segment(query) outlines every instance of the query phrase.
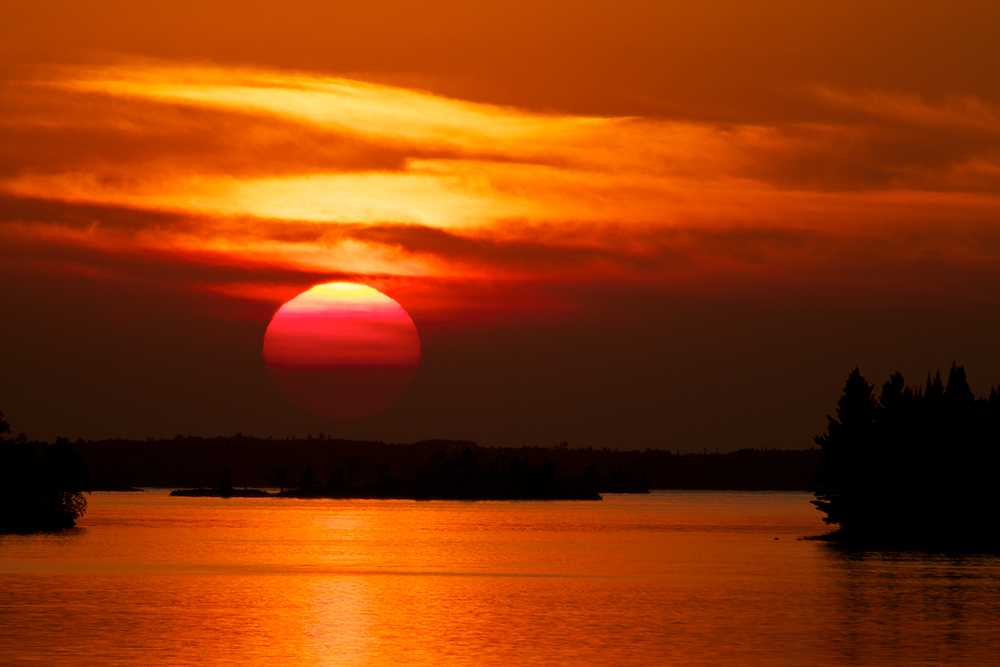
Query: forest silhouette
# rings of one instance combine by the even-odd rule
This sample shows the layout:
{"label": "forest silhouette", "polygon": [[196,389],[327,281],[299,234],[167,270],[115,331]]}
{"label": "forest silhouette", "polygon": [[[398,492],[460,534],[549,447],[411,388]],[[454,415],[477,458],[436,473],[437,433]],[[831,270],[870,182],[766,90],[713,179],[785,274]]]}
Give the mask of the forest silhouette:
{"label": "forest silhouette", "polygon": [[909,388],[900,373],[893,374],[882,386],[878,396],[857,369],[850,373],[837,406],[836,417],[830,416],[827,431],[814,439],[820,450],[820,468],[817,474],[814,504],[826,514],[824,521],[840,528],[828,537],[848,546],[867,548],[907,548],[945,550],[996,550],[1000,545],[1000,497],[996,489],[1000,449],[1000,395],[994,387],[986,398],[977,398],[969,388],[964,367],[952,364],[946,384],[939,373],[928,377],[924,387]]}
{"label": "forest silhouette", "polygon": [[[274,440],[237,435],[227,438],[178,437],[168,440],[56,441],[50,444],[9,437],[10,427],[0,411],[0,532],[25,532],[72,527],[87,508],[83,492],[95,489],[202,486],[177,495],[268,496],[248,485],[279,487],[279,496],[444,499],[598,499],[601,493],[641,493],[657,489],[812,490],[826,523],[838,529],[827,537],[850,547],[953,550],[1000,549],[1000,495],[994,490],[1000,463],[1000,394],[994,386],[986,398],[977,398],[969,387],[964,367],[953,364],[945,383],[939,373],[912,389],[898,372],[884,382],[878,395],[856,368],[850,375],[825,433],[814,438],[819,450],[741,450],[724,454],[679,454],[664,450],[571,449],[565,442],[557,447],[483,448],[471,442],[434,440],[407,445],[319,438]],[[208,488],[203,480],[214,472],[219,486]]]}
{"label": "forest silhouette", "polygon": [[[596,482],[597,493],[637,493],[652,489],[767,490],[812,491],[819,450],[748,449],[725,453],[680,453],[659,449],[632,450],[573,448],[564,443],[554,447],[483,447],[469,441],[430,440],[407,444],[335,439],[322,434],[317,437],[274,439],[240,435],[210,438],[186,436],[160,440],[110,440],[74,442],[93,475],[95,489],[119,490],[133,487],[216,490],[215,495],[237,497],[248,487],[279,489],[287,495],[329,494],[333,497],[467,497],[474,486],[495,497],[523,497],[530,486],[541,494],[541,478],[581,489]],[[220,474],[228,468],[233,491],[223,494]]]}
{"label": "forest silhouette", "polygon": [[65,437],[40,449],[29,442],[23,433],[12,439],[6,437],[11,428],[0,411],[0,533],[19,533],[62,529],[75,526],[77,519],[85,513],[87,504],[82,492],[89,491],[89,480],[86,466],[81,456]]}
{"label": "forest silhouette", "polygon": [[[474,500],[597,500],[605,493],[647,493],[651,489],[758,490],[811,490],[818,463],[818,450],[747,449],[726,453],[679,453],[657,449],[635,450],[572,448],[565,441],[554,447],[481,447],[470,441],[431,440],[408,444],[344,440],[326,436],[282,439],[238,435],[212,438],[180,436],[170,439],[74,441],[58,437],[55,444],[28,440],[22,435],[3,444],[3,494],[8,500],[3,530],[49,529],[73,525],[86,508],[83,490],[134,491],[144,488],[174,488],[177,496],[339,498],[390,498]],[[277,494],[259,487],[278,488]]]}
{"label": "forest silhouette", "polygon": [[[596,468],[592,466],[579,475],[559,471],[554,459],[535,465],[518,457],[498,457],[492,452],[468,446],[460,450],[437,452],[409,478],[393,477],[385,469],[375,478],[355,484],[356,470],[350,470],[350,463],[333,471],[325,484],[321,483],[312,466],[308,465],[296,487],[278,494],[290,497],[329,497],[408,498],[422,500],[601,500],[599,481]],[[648,493],[648,485],[642,480],[633,480],[629,492]]]}

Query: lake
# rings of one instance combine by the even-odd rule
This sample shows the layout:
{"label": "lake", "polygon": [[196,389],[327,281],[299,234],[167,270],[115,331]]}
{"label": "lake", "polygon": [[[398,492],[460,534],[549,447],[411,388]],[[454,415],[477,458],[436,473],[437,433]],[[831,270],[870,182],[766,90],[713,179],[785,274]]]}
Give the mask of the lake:
{"label": "lake", "polygon": [[165,490],[131,494],[93,493],[79,528],[56,535],[0,536],[0,664],[7,666],[152,665],[438,665],[997,665],[1000,657],[1000,557],[897,553],[845,553],[824,543],[796,539],[826,531],[819,514],[803,493],[655,492],[649,495],[606,495],[604,502],[471,502],[170,498]]}

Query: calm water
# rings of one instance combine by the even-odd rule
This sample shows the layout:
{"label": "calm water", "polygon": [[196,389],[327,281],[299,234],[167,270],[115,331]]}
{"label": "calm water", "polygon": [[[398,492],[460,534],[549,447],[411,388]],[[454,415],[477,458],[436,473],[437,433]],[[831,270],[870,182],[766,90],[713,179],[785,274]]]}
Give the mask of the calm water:
{"label": "calm water", "polygon": [[0,665],[484,665],[995,665],[1000,663],[1000,558],[893,554],[844,555],[824,544],[795,539],[824,529],[806,494],[664,492],[643,496],[606,496],[604,503],[444,502],[168,498],[164,491],[144,494],[94,494],[80,529],[53,536],[0,536]]}

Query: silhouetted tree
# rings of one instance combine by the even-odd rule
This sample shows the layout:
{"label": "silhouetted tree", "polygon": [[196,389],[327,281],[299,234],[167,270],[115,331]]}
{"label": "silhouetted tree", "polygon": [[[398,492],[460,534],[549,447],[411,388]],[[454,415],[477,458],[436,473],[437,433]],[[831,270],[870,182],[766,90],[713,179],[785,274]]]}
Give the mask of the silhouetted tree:
{"label": "silhouetted tree", "polygon": [[873,387],[866,382],[857,368],[849,375],[842,395],[837,404],[837,417],[828,416],[827,433],[813,439],[821,449],[821,467],[817,475],[816,506],[827,514],[823,521],[831,524],[850,525],[864,512],[865,498],[864,478],[867,474],[861,459],[870,451],[873,443],[876,404],[872,396]]}
{"label": "silhouetted tree", "polygon": [[328,479],[327,487],[330,493],[334,495],[341,495],[345,493],[347,488],[344,482],[344,474],[343,470],[339,468],[333,471],[332,471]]}
{"label": "silhouetted tree", "polygon": [[233,492],[233,484],[231,478],[230,470],[226,468],[223,473],[220,480],[218,489],[223,492]]}
{"label": "silhouetted tree", "polygon": [[299,481],[298,488],[303,489],[310,489],[319,486],[319,481],[316,473],[311,464],[308,464],[304,471],[302,476]]}
{"label": "silhouetted tree", "polygon": [[354,475],[360,464],[360,463],[356,457],[352,455],[349,455],[344,458],[343,467],[345,476],[344,481],[348,489],[353,485],[354,479]]}
{"label": "silhouetted tree", "polygon": [[839,525],[842,541],[875,546],[924,546],[938,548],[992,547],[1000,545],[1000,501],[993,491],[1000,449],[1000,398],[994,388],[988,398],[977,400],[969,387],[963,367],[952,364],[946,385],[939,374],[928,377],[923,389],[909,389],[898,372],[883,384],[877,401],[871,397],[872,389],[856,369],[849,376],[834,419],[830,417],[826,433],[814,439],[821,449],[814,504],[826,514],[826,523]]}
{"label": "silhouetted tree", "polygon": [[284,492],[285,489],[288,483],[289,472],[287,468],[283,467],[279,467],[274,469],[268,479],[268,480],[274,487],[278,487],[280,492]]}
{"label": "silhouetted tree", "polygon": [[[12,440],[0,438],[0,532],[27,532],[71,527],[86,510],[86,501],[82,493],[89,490],[89,477],[83,460],[66,438],[57,438],[56,442],[44,448],[41,452],[22,434]],[[0,412],[0,436],[9,433],[9,426]]]}

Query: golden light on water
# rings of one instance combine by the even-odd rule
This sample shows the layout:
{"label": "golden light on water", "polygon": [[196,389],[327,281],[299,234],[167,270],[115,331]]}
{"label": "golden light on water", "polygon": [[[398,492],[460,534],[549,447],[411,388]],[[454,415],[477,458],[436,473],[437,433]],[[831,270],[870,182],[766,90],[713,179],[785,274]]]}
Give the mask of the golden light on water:
{"label": "golden light on water", "polygon": [[[764,664],[894,665],[926,662],[967,665],[989,664],[996,652],[998,564],[987,557],[952,558],[898,554],[891,558],[846,559],[820,543],[795,539],[825,528],[805,493],[676,492],[609,496],[602,502],[425,502],[376,500],[171,498],[156,491],[142,494],[95,493],[77,534],[6,539],[0,566],[6,605],[16,613],[0,615],[0,630],[19,641],[0,641],[0,662],[73,666],[83,654],[114,664],[297,665],[408,665],[427,666],[572,664],[743,666],[754,661]],[[960,602],[964,615],[956,626],[954,610]]]}

